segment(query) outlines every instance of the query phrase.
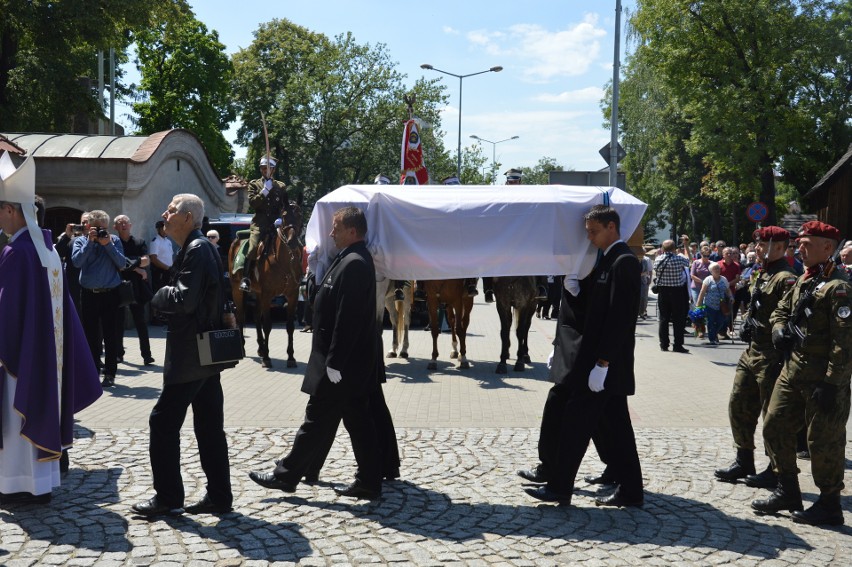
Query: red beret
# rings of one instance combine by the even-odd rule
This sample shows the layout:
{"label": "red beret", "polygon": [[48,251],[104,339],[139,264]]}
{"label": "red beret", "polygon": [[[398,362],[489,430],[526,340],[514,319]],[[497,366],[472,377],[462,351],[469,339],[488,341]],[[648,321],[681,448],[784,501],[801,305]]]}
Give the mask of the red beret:
{"label": "red beret", "polygon": [[777,226],[766,226],[759,229],[755,230],[752,236],[755,241],[767,241],[771,240],[776,242],[790,240],[790,233],[786,230]]}
{"label": "red beret", "polygon": [[798,237],[813,236],[826,238],[838,241],[841,239],[840,231],[836,228],[828,224],[818,221],[808,221],[801,226]]}

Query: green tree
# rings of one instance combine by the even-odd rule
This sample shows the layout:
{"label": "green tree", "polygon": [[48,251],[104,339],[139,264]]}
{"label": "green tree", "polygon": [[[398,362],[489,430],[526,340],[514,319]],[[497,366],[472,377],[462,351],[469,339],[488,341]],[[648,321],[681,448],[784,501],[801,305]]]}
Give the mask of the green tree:
{"label": "green tree", "polygon": [[[416,97],[414,112],[427,123],[439,124],[438,106],[445,102],[444,87],[436,80],[419,80],[408,90],[402,84],[404,76],[398,72],[384,45],[358,44],[350,33],[331,39],[281,18],[260,25],[251,45],[233,55],[235,74],[233,90],[242,121],[237,141],[249,147],[248,157],[252,164],[265,152],[261,114],[266,115],[271,151],[280,160],[279,173],[288,184],[297,181],[304,186],[309,202],[346,183],[370,183],[380,171],[392,178],[398,176],[403,122],[409,115],[402,96],[412,91]],[[439,129],[425,127],[421,133],[428,166],[442,152]]]}
{"label": "green tree", "polygon": [[814,58],[825,29],[825,1],[746,0],[689,1],[685,0],[639,0],[630,24],[641,39],[637,52],[646,52],[646,59],[664,84],[691,127],[687,150],[707,163],[713,172],[707,189],[731,202],[756,197],[770,205],[767,223],[776,222],[774,167],[786,150],[808,136],[802,120],[797,118],[796,94],[807,81],[807,62]]}
{"label": "green tree", "polygon": [[230,61],[216,31],[209,31],[188,8],[165,11],[152,26],[136,34],[137,56],[135,63],[142,76],[133,110],[138,116],[133,120],[142,135],[175,128],[185,128],[196,134],[208,153],[219,175],[224,176],[229,173],[233,152],[223,133],[236,115],[229,96],[233,71]]}
{"label": "green tree", "polygon": [[[91,88],[91,81],[96,78],[97,51],[116,48],[118,65],[127,60],[126,49],[131,42],[130,31],[146,27],[152,10],[165,3],[175,3],[177,0],[67,0],[59,1],[37,0],[0,0],[0,126],[0,130],[17,131],[70,132],[76,115],[84,115],[91,119],[104,116]],[[120,68],[117,73],[117,98],[123,91]]]}
{"label": "green tree", "polygon": [[549,172],[554,171],[567,171],[554,158],[548,157],[541,157],[536,165],[531,167],[523,166],[519,168],[523,173],[523,184],[532,185],[545,185],[549,184]]}

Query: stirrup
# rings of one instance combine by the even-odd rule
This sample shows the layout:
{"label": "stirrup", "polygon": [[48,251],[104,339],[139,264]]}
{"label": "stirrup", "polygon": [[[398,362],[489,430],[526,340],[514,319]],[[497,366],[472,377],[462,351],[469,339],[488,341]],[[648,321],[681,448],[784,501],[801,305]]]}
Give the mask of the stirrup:
{"label": "stirrup", "polygon": [[249,278],[245,277],[241,280],[240,289],[241,291],[245,292],[249,292],[251,289],[251,282]]}

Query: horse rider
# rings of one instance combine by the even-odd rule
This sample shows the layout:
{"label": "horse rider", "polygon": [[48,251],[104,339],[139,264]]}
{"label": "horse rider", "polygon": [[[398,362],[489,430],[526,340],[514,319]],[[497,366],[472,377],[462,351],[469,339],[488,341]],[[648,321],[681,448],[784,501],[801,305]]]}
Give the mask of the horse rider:
{"label": "horse rider", "polygon": [[[260,158],[259,166],[262,177],[251,181],[248,188],[249,202],[255,213],[251,222],[249,243],[240,288],[244,292],[249,292],[251,285],[250,279],[258,247],[261,241],[275,231],[275,222],[285,211],[287,220],[293,219],[285,184],[280,181],[273,179],[277,160],[267,156]],[[299,247],[297,234],[287,241],[290,247]]]}
{"label": "horse rider", "polygon": [[[535,277],[537,292],[537,300],[547,300],[547,276],[541,275]],[[523,173],[520,169],[512,168],[503,174],[506,176],[506,185],[521,185]],[[483,277],[483,286],[485,290],[485,299],[486,303],[494,303],[494,294],[492,286],[492,277]]]}

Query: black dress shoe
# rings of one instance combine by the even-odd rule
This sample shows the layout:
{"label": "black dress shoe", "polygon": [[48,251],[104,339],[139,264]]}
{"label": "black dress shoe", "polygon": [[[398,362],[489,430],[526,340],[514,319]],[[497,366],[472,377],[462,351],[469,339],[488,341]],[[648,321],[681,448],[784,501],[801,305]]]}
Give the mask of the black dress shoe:
{"label": "black dress shoe", "polygon": [[682,346],[676,346],[672,348],[673,353],[674,352],[686,354],[689,354],[689,350]]}
{"label": "black dress shoe", "polygon": [[343,496],[366,499],[378,499],[381,495],[381,490],[373,490],[365,487],[355,482],[351,484],[343,487],[335,487],[334,490],[339,496]]}
{"label": "black dress shoe", "polygon": [[545,486],[534,488],[524,488],[525,492],[532,497],[545,502],[556,502],[560,504],[567,505],[571,504],[572,492],[565,493],[554,491]]}
{"label": "black dress shoe", "polygon": [[253,471],[249,473],[250,479],[262,486],[266,488],[281,490],[288,493],[293,493],[296,489],[296,484],[285,481],[278,478],[272,473],[266,473]]}
{"label": "black dress shoe", "polygon": [[144,365],[146,366],[153,365],[155,361],[155,359],[151,356],[149,356],[144,358]]}
{"label": "black dress shoe", "polygon": [[216,504],[210,499],[209,495],[205,495],[203,499],[196,503],[185,507],[185,512],[192,514],[224,514],[232,511],[233,507],[229,505]]}
{"label": "black dress shoe", "polygon": [[533,483],[537,483],[542,484],[548,482],[548,479],[540,472],[539,467],[535,467],[530,469],[523,469],[517,471],[517,475],[526,480]]}
{"label": "black dress shoe", "polygon": [[617,482],[614,478],[610,476],[605,473],[598,475],[587,475],[583,477],[584,481],[590,484],[603,485],[610,485],[617,484]]}
{"label": "black dress shoe", "polygon": [[175,507],[166,505],[160,502],[156,495],[147,501],[132,505],[132,510],[138,514],[146,517],[167,516],[177,516],[184,513],[184,509],[181,507]]}
{"label": "black dress shoe", "polygon": [[666,346],[661,345],[660,348],[661,351],[667,351],[669,350],[669,346],[666,345]]}
{"label": "black dress shoe", "polygon": [[103,388],[108,388],[114,386],[115,382],[115,376],[113,375],[105,374],[103,379],[101,383]]}
{"label": "black dress shoe", "polygon": [[397,469],[393,469],[386,471],[388,472],[383,473],[383,480],[395,480],[399,478],[400,476],[400,472],[398,468]]}
{"label": "black dress shoe", "polygon": [[51,493],[49,492],[44,494],[34,495],[28,492],[19,492],[6,494],[0,493],[0,504],[7,505],[35,505],[46,504],[51,501]]}
{"label": "black dress shoe", "polygon": [[488,303],[493,303],[494,301],[494,294],[493,290],[485,290],[485,296],[484,294],[485,302]]}
{"label": "black dress shoe", "polygon": [[608,496],[602,496],[595,499],[596,506],[634,507],[642,507],[644,503],[644,499],[643,495],[636,497],[626,497],[621,490],[617,489],[615,492]]}

